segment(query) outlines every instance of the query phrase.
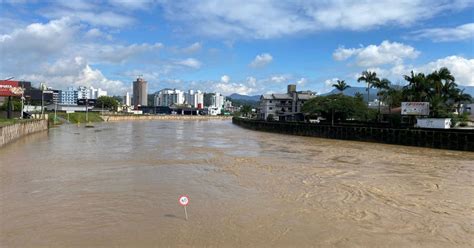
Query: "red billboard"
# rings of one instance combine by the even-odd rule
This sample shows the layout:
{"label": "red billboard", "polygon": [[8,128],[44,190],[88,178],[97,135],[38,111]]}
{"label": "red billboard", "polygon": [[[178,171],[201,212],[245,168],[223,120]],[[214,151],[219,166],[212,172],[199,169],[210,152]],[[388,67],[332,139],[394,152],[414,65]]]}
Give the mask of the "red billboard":
{"label": "red billboard", "polygon": [[0,81],[0,97],[17,96],[21,96],[23,92],[23,90],[20,86],[19,88],[19,81],[1,80]]}

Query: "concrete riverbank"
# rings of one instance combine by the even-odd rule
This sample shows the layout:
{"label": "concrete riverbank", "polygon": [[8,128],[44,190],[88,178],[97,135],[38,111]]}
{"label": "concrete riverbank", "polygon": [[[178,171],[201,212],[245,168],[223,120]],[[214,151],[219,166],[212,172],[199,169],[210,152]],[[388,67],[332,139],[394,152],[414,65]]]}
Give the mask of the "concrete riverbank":
{"label": "concrete riverbank", "polygon": [[199,115],[103,115],[105,116],[101,116],[103,120],[107,122],[120,121],[125,121],[146,120],[230,120],[233,118],[230,116],[211,116],[207,115],[203,116]]}
{"label": "concrete riverbank", "polygon": [[273,122],[261,121],[239,118],[233,118],[233,123],[239,126],[254,130],[296,135],[346,140],[362,141],[411,146],[445,149],[467,151],[474,151],[474,132],[470,130],[436,129],[402,129],[354,126],[333,126],[308,123],[286,122]]}
{"label": "concrete riverbank", "polygon": [[48,120],[30,120],[28,121],[22,122],[8,125],[0,127],[0,147],[10,142],[19,138],[35,132],[43,131],[48,129]]}

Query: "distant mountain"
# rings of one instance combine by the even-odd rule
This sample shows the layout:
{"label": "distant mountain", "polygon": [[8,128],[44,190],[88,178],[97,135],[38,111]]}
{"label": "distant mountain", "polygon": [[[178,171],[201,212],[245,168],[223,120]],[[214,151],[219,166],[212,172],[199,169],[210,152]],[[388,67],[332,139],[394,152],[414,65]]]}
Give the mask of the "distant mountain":
{"label": "distant mountain", "polygon": [[473,97],[474,97],[474,86],[459,86],[460,89],[464,89],[464,93],[468,93],[469,94]]}
{"label": "distant mountain", "polygon": [[252,101],[258,102],[260,100],[260,96],[262,95],[255,95],[251,96],[238,94],[236,93],[234,93],[229,96],[228,97],[234,100]]}
{"label": "distant mountain", "polygon": [[[350,87],[343,91],[344,95],[351,96],[356,96],[354,95],[358,92],[361,93],[364,97],[365,102],[367,99],[367,94],[366,87]],[[370,91],[370,95],[369,97],[370,101],[372,101],[377,98],[377,90],[375,89],[371,89]],[[327,93],[321,95],[325,96],[335,94],[339,94],[340,92],[339,90],[335,89],[333,89],[333,90]]]}

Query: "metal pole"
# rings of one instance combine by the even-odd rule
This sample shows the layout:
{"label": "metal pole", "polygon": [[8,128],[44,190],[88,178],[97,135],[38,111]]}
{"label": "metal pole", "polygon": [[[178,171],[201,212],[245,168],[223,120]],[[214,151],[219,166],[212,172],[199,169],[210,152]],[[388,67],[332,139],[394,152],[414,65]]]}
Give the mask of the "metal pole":
{"label": "metal pole", "polygon": [[88,122],[88,100],[86,97],[86,122]]}
{"label": "metal pole", "polygon": [[53,124],[54,122],[54,126],[56,124],[57,114],[57,109],[58,105],[56,100],[55,112],[54,119]]}
{"label": "metal pole", "polygon": [[24,103],[24,94],[22,91],[21,104],[21,108],[20,119],[23,119],[23,115]]}
{"label": "metal pole", "polygon": [[42,91],[42,104],[41,102],[42,107],[41,112],[41,118],[44,119],[44,92],[43,87],[41,93]]}
{"label": "metal pole", "polygon": [[184,206],[185,214],[185,219],[188,220],[187,209],[186,211],[186,206]]}

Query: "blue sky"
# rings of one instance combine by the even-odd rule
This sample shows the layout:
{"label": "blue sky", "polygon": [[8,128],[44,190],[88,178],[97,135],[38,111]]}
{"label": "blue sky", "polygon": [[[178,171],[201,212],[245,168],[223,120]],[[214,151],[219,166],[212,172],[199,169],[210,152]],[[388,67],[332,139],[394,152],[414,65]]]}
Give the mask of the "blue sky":
{"label": "blue sky", "polygon": [[137,75],[142,75],[149,83],[149,93],[166,87],[220,92],[224,94],[238,93],[251,95],[283,91],[288,83],[297,83],[299,89],[324,93],[330,91],[333,81],[344,80],[352,86],[363,86],[355,81],[362,70],[372,70],[398,84],[406,84],[401,77],[413,70],[427,73],[444,66],[450,68],[460,85],[474,85],[474,1],[468,0],[354,1],[286,1],[256,0],[252,1],[216,0],[172,0],[46,1],[0,1],[0,56],[0,77],[31,81],[36,84],[42,82],[59,89],[82,85],[106,88],[111,94],[124,95]]}

